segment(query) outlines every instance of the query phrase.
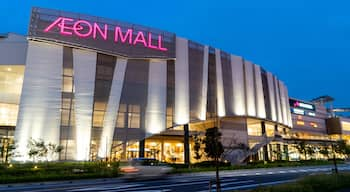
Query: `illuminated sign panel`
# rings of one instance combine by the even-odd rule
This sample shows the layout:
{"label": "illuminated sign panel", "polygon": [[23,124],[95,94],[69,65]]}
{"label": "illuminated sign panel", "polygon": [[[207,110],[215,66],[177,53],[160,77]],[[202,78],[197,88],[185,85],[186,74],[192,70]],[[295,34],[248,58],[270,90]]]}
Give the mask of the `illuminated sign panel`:
{"label": "illuminated sign panel", "polygon": [[304,102],[292,99],[289,99],[290,106],[294,108],[299,108],[308,110],[312,110],[315,111],[315,106],[313,104],[309,104]]}
{"label": "illuminated sign panel", "polygon": [[52,41],[69,45],[88,48],[107,53],[134,58],[175,58],[175,34],[145,27],[101,18],[46,9],[37,8],[33,8],[31,17],[29,33],[29,38],[36,40]]}
{"label": "illuminated sign panel", "polygon": [[296,108],[292,108],[291,112],[292,110],[292,113],[300,115],[305,115],[305,111],[301,109]]}
{"label": "illuminated sign panel", "polygon": [[350,122],[342,121],[341,120],[342,130],[345,131],[350,131]]}

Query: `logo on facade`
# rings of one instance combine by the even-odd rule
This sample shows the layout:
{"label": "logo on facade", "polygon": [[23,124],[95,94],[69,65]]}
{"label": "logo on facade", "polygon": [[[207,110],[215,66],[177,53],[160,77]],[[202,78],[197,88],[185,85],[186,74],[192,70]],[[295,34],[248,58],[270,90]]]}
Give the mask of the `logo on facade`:
{"label": "logo on facade", "polygon": [[155,40],[151,32],[149,32],[146,34],[142,31],[135,31],[129,28],[127,29],[123,29],[119,26],[113,27],[113,30],[107,30],[111,27],[106,24],[100,24],[96,22],[91,22],[84,20],[75,20],[72,18],[63,17],[59,17],[47,27],[44,30],[45,33],[49,32],[55,27],[59,29],[59,33],[62,35],[72,36],[76,36],[82,38],[91,38],[95,39],[99,36],[106,41],[110,41],[109,37],[110,37],[109,33],[113,33],[113,41],[116,43],[121,43],[125,44],[134,45],[140,44],[147,48],[153,49],[161,51],[167,51],[167,48],[163,47],[162,40],[162,35],[157,35],[156,40],[157,44],[152,44]]}
{"label": "logo on facade", "polygon": [[169,59],[176,58],[175,50],[176,44],[176,34],[139,25],[102,18],[98,17],[60,11],[50,9],[32,8],[28,38],[32,40],[59,43],[65,46],[86,48],[108,54],[132,58],[138,58],[142,59],[149,58],[154,58]]}

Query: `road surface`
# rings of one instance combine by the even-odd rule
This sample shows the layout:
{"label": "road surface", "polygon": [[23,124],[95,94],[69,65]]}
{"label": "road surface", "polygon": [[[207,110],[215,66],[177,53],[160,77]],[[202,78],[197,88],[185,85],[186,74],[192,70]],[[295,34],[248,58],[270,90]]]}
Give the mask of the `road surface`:
{"label": "road surface", "polygon": [[[0,191],[8,191],[35,192],[55,191],[78,192],[92,192],[96,191],[111,192],[142,191],[157,192],[163,191],[184,192],[188,191],[193,192],[209,192],[209,180],[215,180],[215,172],[207,172],[205,173],[192,173],[180,175],[172,175],[166,178],[162,179],[143,181],[125,181],[119,178],[97,179],[81,180],[33,183],[0,185]],[[307,175],[321,173],[331,173],[332,169],[332,166],[306,166],[304,167],[277,168],[223,171],[220,172],[221,184],[222,191],[242,190],[254,188],[261,186],[273,185],[291,182],[300,177]],[[350,165],[339,165],[339,171],[350,171]],[[212,191],[216,191],[216,187],[214,183],[212,186]]]}

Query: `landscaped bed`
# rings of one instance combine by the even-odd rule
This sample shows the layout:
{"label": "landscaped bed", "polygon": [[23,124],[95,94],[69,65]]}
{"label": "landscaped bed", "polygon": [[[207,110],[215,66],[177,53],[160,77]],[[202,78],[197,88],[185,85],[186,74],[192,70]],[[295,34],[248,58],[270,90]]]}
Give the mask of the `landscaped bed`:
{"label": "landscaped bed", "polygon": [[330,192],[339,191],[343,189],[350,189],[350,173],[339,173],[341,174],[336,174],[324,175],[326,174],[318,175],[314,175],[305,177],[295,182],[291,183],[267,187],[258,188],[253,190],[247,191],[248,192]]}
{"label": "landscaped bed", "polygon": [[2,184],[6,183],[31,182],[42,181],[65,180],[72,179],[95,178],[99,178],[114,177],[118,176],[119,172],[119,163],[117,162],[112,163],[102,162],[52,162],[48,163],[36,163],[16,164],[0,165],[0,183]]}
{"label": "landscaped bed", "polygon": [[[115,177],[119,176],[119,162],[47,162],[41,163],[10,164],[0,164],[0,184],[11,183],[46,181],[92,178],[102,178]],[[235,170],[244,169],[263,168],[284,167],[301,166],[324,165],[332,164],[332,161],[325,161],[307,160],[309,161],[287,162],[289,161],[269,162],[268,163],[260,162],[250,163],[246,165],[232,166],[227,163],[221,163],[220,170]],[[191,165],[190,169],[182,164],[173,164],[173,169],[172,173],[188,173],[192,172],[215,171],[215,166],[214,162],[208,161]],[[342,161],[338,162],[342,164]]]}

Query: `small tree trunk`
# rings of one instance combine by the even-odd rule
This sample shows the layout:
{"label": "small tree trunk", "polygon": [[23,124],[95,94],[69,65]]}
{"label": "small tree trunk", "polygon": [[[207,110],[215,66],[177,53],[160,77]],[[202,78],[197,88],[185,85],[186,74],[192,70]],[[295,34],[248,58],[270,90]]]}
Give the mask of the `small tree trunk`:
{"label": "small tree trunk", "polygon": [[221,192],[220,178],[219,175],[219,162],[217,157],[215,158],[216,166],[216,190],[217,192]]}
{"label": "small tree trunk", "polygon": [[334,170],[336,174],[338,174],[338,170],[337,165],[335,154],[333,152],[333,156]]}
{"label": "small tree trunk", "polygon": [[5,151],[4,146],[3,144],[1,147],[1,160],[3,163],[4,159],[4,155]]}
{"label": "small tree trunk", "polygon": [[5,164],[9,163],[8,162],[8,157],[9,149],[9,145],[7,145],[5,157]]}

